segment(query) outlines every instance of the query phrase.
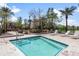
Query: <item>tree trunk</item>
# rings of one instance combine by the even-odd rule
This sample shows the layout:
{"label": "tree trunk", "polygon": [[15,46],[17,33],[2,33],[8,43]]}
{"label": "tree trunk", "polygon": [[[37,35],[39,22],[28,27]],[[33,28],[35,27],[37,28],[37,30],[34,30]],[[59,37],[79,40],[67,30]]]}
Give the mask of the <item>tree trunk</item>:
{"label": "tree trunk", "polygon": [[68,16],[66,14],[66,33],[68,30]]}
{"label": "tree trunk", "polygon": [[2,25],[3,29],[4,34],[6,31],[6,20],[5,19],[7,18],[3,17],[3,27]]}
{"label": "tree trunk", "polygon": [[54,23],[52,18],[52,26],[54,32]]}
{"label": "tree trunk", "polygon": [[6,19],[6,33],[7,31],[7,17]]}
{"label": "tree trunk", "polygon": [[43,27],[42,23],[42,19],[41,21],[41,30],[42,32],[43,28],[42,25]]}
{"label": "tree trunk", "polygon": [[30,15],[29,18],[29,29],[30,31],[31,24]]}
{"label": "tree trunk", "polygon": [[7,17],[5,17],[4,21],[5,21],[4,25],[5,23],[5,29],[4,29],[6,33],[7,31]]}
{"label": "tree trunk", "polygon": [[31,27],[31,22],[29,22],[29,31]]}

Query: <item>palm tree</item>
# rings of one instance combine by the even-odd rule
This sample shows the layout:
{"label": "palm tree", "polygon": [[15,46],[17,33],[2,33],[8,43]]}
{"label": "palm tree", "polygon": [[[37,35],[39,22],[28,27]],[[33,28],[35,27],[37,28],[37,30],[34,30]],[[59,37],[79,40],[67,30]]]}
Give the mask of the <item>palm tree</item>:
{"label": "palm tree", "polygon": [[47,13],[47,17],[49,20],[49,26],[51,29],[51,25],[53,30],[55,29],[54,26],[55,22],[54,21],[58,19],[57,13],[54,12],[53,8],[49,8]]}
{"label": "palm tree", "polygon": [[40,24],[39,25],[41,28],[40,27],[41,31],[43,31],[41,30],[46,29],[46,27],[47,21],[46,23],[47,20],[45,16],[42,16],[40,19]]}
{"label": "palm tree", "polygon": [[0,16],[2,19],[2,26],[5,33],[7,30],[7,26],[8,18],[10,18],[12,14],[13,15],[15,14],[7,7],[1,7],[0,10]]}
{"label": "palm tree", "polygon": [[28,28],[27,27],[27,19],[24,19],[24,29]]}
{"label": "palm tree", "polygon": [[29,17],[29,21],[28,19],[29,25],[29,30],[31,28],[31,24],[32,20],[30,19],[30,15]]}
{"label": "palm tree", "polygon": [[63,10],[59,10],[62,14],[63,15],[65,16],[66,22],[66,29],[65,29],[67,33],[68,27],[68,18],[70,14],[71,16],[76,8],[75,6],[71,6],[70,8],[66,8]]}
{"label": "palm tree", "polygon": [[22,17],[18,17],[17,19],[16,26],[18,29],[22,29]]}
{"label": "palm tree", "polygon": [[23,27],[22,22],[22,17],[18,17],[16,23],[15,22],[16,31],[19,31],[17,32],[22,33],[23,32],[23,28],[22,25]]}

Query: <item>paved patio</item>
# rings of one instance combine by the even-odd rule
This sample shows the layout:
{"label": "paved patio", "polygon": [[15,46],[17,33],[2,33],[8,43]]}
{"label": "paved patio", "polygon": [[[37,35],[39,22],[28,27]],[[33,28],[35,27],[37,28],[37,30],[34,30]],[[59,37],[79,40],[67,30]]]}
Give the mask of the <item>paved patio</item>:
{"label": "paved patio", "polygon": [[[57,41],[67,44],[68,45],[70,45],[62,51],[60,52],[58,56],[79,56],[79,39],[73,39],[70,37],[62,37],[61,35],[57,35],[45,34],[39,34],[42,36],[50,38],[54,40],[58,40]],[[0,56],[24,56],[24,54],[17,48],[12,44],[9,42],[9,40],[16,39],[16,37],[8,37],[6,38],[0,38]],[[29,37],[34,36],[38,36],[35,34],[28,34],[30,35],[27,34],[23,36],[18,36],[18,38]]]}
{"label": "paved patio", "polygon": [[70,37],[63,37],[60,35],[53,35],[55,36],[48,34],[46,35],[42,35],[44,36],[58,41],[66,44],[69,45],[69,46],[62,51],[59,55],[60,56],[79,56],[79,39],[73,39]]}

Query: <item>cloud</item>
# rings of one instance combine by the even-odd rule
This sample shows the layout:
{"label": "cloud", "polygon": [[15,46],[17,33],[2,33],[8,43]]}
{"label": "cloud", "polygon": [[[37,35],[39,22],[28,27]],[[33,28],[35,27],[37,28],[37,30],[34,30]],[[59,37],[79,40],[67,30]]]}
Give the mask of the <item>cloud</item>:
{"label": "cloud", "polygon": [[7,7],[11,9],[13,11],[11,12],[17,13],[21,11],[22,10],[16,7],[17,6],[12,6],[12,8],[7,5],[7,3],[0,3],[0,7]]}
{"label": "cloud", "polygon": [[[10,20],[8,21],[15,22],[17,21],[17,17],[13,16],[12,15],[11,19],[8,19]],[[23,19],[22,21],[22,25],[24,23]]]}
{"label": "cloud", "polygon": [[68,24],[72,26],[72,25],[79,26],[79,22],[77,20],[73,19],[69,19],[68,22]]}
{"label": "cloud", "polygon": [[[15,14],[20,12],[22,10],[16,7],[17,6],[12,6],[11,11]],[[12,16],[11,19],[12,22],[16,22],[17,18],[18,17]]]}
{"label": "cloud", "polygon": [[12,12],[17,13],[21,11],[21,9],[20,9],[15,6],[12,7]]}
{"label": "cloud", "polygon": [[[6,4],[8,3],[0,3],[0,7],[9,7],[7,8],[11,9],[12,13],[13,12],[15,13],[13,14],[18,13],[22,10],[16,7],[17,6],[13,6],[11,7]],[[11,20],[9,18],[9,21],[11,21],[15,22],[17,19],[17,17],[13,16],[12,15]],[[0,18],[0,20],[1,20],[1,19]]]}
{"label": "cloud", "polygon": [[12,16],[10,21],[15,22],[16,22],[17,18],[18,17]]}
{"label": "cloud", "polygon": [[72,25],[76,25],[75,22],[77,22],[73,19],[68,19],[68,24],[72,26]]}
{"label": "cloud", "polygon": [[0,9],[2,7],[6,7],[11,8],[6,4],[8,3],[0,3]]}
{"label": "cloud", "polygon": [[54,9],[54,12],[58,14],[57,16],[60,17],[62,15],[61,12],[56,9]]}
{"label": "cloud", "polygon": [[75,12],[79,12],[79,6],[75,11]]}
{"label": "cloud", "polygon": [[[73,26],[71,25],[79,26],[79,22],[77,20],[73,19],[68,19],[68,25]],[[66,23],[66,21],[65,20],[61,20],[63,21],[57,24],[60,24],[65,25]]]}
{"label": "cloud", "polygon": [[8,5],[5,3],[0,3],[0,7],[3,7]]}

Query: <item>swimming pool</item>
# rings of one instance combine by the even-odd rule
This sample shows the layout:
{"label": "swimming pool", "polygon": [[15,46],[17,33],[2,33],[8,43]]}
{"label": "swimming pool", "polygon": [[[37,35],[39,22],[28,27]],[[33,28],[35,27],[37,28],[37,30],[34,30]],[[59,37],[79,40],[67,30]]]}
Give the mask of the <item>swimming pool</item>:
{"label": "swimming pool", "polygon": [[35,36],[33,37],[23,38],[12,40],[10,40],[11,43],[15,45],[18,49],[26,55],[31,56],[54,56],[58,55],[59,52],[68,46],[68,45],[65,44],[54,40],[52,39],[47,38],[42,36]]}

